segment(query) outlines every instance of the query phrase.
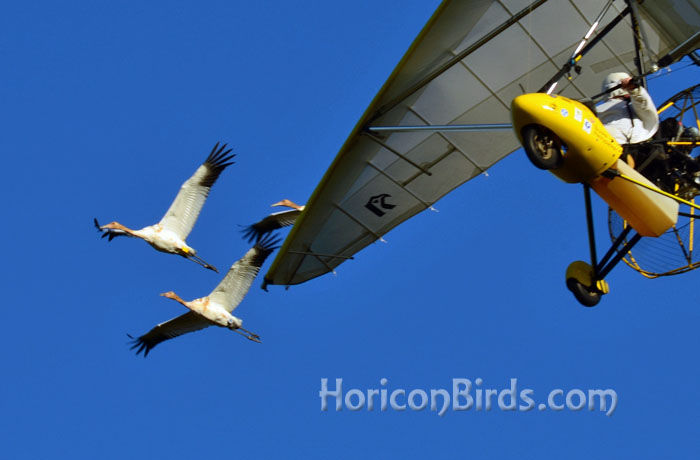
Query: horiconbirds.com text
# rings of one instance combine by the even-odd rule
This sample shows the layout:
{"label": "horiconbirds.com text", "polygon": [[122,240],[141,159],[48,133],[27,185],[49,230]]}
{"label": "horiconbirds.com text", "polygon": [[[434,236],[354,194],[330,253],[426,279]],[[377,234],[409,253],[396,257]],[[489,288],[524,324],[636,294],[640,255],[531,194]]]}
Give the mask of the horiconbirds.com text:
{"label": "horiconbirds.com text", "polygon": [[509,388],[485,388],[482,379],[477,377],[474,381],[464,378],[453,378],[449,389],[444,388],[432,389],[415,389],[391,388],[386,377],[379,380],[379,388],[355,389],[343,388],[343,378],[336,378],[334,385],[326,378],[322,378],[319,394],[321,401],[321,411],[328,411],[329,405],[337,411],[347,410],[352,411],[386,411],[390,409],[394,411],[417,411],[430,410],[442,417],[449,409],[455,412],[468,411],[517,411],[526,412],[535,410],[542,411],[599,411],[610,417],[617,407],[618,395],[613,389],[552,389],[541,398],[537,398],[533,389],[525,388],[519,389],[517,378],[511,378]]}

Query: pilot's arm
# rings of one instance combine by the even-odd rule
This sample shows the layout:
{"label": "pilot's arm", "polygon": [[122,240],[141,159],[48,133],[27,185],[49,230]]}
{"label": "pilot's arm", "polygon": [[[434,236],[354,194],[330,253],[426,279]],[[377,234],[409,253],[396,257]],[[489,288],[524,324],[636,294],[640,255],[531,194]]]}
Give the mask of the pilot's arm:
{"label": "pilot's arm", "polygon": [[[659,125],[659,120],[655,105],[649,94],[645,88],[636,85],[631,77],[621,81],[623,88],[629,92],[630,96],[630,101],[634,109],[636,116],[642,121],[643,129],[647,132],[649,136],[653,135],[657,130]],[[635,123],[635,130],[637,128]]]}

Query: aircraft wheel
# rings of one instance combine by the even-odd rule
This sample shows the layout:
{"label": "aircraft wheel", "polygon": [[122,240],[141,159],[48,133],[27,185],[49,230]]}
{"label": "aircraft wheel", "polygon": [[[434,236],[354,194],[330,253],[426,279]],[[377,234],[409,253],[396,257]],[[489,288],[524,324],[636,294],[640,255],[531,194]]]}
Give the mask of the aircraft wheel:
{"label": "aircraft wheel", "polygon": [[574,278],[569,278],[566,282],[568,289],[572,292],[574,296],[583,306],[592,307],[596,306],[599,302],[601,298],[600,292],[584,285]]}
{"label": "aircraft wheel", "polygon": [[554,169],[560,166],[563,159],[561,140],[552,132],[548,129],[540,125],[530,125],[523,128],[523,143],[524,149],[529,159],[537,168],[545,170]]}
{"label": "aircraft wheel", "polygon": [[583,305],[587,307],[593,307],[599,303],[602,295],[609,292],[609,285],[603,280],[594,280],[594,268],[589,264],[582,261],[576,261],[567,266],[566,277],[566,284],[569,290],[573,293],[575,298]]}

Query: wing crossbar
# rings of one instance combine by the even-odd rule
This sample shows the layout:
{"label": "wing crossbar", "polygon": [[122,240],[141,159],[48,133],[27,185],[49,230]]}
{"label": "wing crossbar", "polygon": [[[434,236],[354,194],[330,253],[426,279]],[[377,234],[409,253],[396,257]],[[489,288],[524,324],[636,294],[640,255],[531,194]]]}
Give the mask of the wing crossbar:
{"label": "wing crossbar", "polygon": [[367,164],[383,176],[409,194],[415,199],[423,204],[427,208],[433,207],[431,206],[433,205],[425,201],[418,196],[409,189],[407,188],[392,177],[383,170],[370,161],[368,161]]}
{"label": "wing crossbar", "polygon": [[392,153],[413,166],[425,174],[431,177],[432,173],[401,153],[394,149],[389,146],[374,135],[367,133],[367,137],[375,142],[388,151]]}
{"label": "wing crossbar", "polygon": [[375,113],[370,122],[377,119],[392,109],[413,94],[441,75],[455,65],[493,39],[512,25],[516,23],[546,2],[548,0],[536,0],[508,19],[490,32],[455,56],[444,64],[410,87],[394,99],[383,106]]}
{"label": "wing crossbar", "polygon": [[350,256],[344,256],[333,254],[325,254],[307,251],[301,251],[289,250],[288,252],[292,254],[309,255],[317,257],[323,257],[340,259],[347,260],[354,260],[354,257]]}
{"label": "wing crossbar", "polygon": [[386,241],[378,234],[371,229],[366,225],[359,219],[354,216],[349,212],[336,203],[334,203],[334,207],[340,211],[349,218],[362,227],[369,233],[376,238],[384,242]]}

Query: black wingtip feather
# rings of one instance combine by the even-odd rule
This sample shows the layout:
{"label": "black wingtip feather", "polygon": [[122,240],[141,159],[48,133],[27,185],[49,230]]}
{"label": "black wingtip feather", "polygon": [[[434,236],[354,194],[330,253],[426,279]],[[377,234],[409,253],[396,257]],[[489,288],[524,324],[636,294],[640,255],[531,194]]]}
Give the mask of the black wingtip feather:
{"label": "black wingtip feather", "polygon": [[222,170],[235,162],[229,161],[237,155],[235,154],[227,155],[232,151],[232,147],[226,150],[227,144],[223,144],[220,148],[218,147],[219,143],[217,143],[205,162],[207,164],[213,167],[213,168]]}
{"label": "black wingtip feather", "polygon": [[132,350],[136,349],[136,356],[143,352],[145,359],[150,351],[155,345],[149,344],[148,342],[144,341],[142,337],[136,338],[127,333],[127,336],[132,340],[130,343],[131,347],[129,348]]}
{"label": "black wingtip feather", "polygon": [[243,235],[243,239],[249,243],[256,243],[260,241],[262,237],[274,230],[265,230],[260,228],[255,224],[246,226],[242,226],[241,232]]}
{"label": "black wingtip feather", "polygon": [[251,226],[245,226],[240,230],[243,236],[243,239],[249,243],[252,243],[260,238],[260,236],[256,230],[255,229],[253,225],[249,225]]}
{"label": "black wingtip feather", "polygon": [[263,253],[264,257],[266,257],[274,251],[280,247],[281,238],[278,234],[270,233],[261,238],[257,241],[254,247],[259,250]]}
{"label": "black wingtip feather", "polygon": [[252,261],[252,264],[258,267],[262,266],[267,258],[274,250],[278,248],[281,239],[277,234],[270,233],[259,239],[253,247],[254,253]]}
{"label": "black wingtip feather", "polygon": [[231,149],[226,150],[227,144],[223,144],[220,148],[218,141],[207,158],[204,164],[208,169],[208,174],[200,181],[200,185],[207,187],[212,187],[214,183],[225,168],[235,163],[231,160],[236,156],[235,154],[227,155],[233,150]]}

